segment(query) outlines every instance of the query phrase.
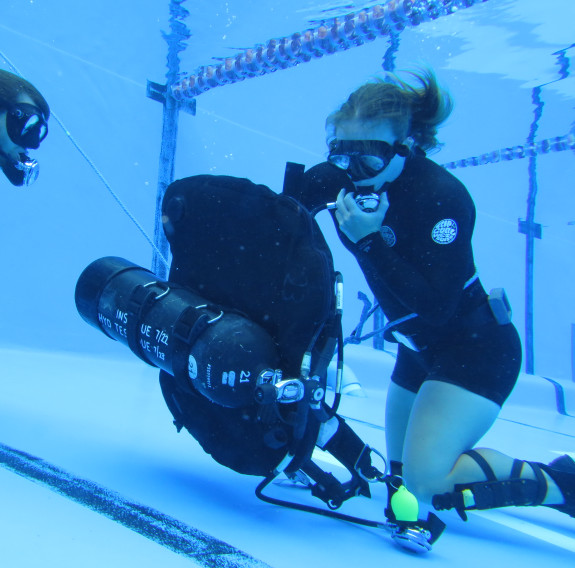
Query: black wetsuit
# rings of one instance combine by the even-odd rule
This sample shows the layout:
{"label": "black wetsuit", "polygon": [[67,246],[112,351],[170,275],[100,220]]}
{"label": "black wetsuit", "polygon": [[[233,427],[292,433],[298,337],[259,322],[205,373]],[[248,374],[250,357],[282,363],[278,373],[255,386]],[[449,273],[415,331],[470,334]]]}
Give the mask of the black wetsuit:
{"label": "black wetsuit", "polygon": [[471,241],[475,220],[475,206],[464,185],[447,171],[420,153],[408,156],[402,174],[387,187],[389,206],[380,231],[367,236],[355,244],[339,232],[342,242],[355,256],[371,289],[389,321],[408,319],[391,329],[400,333],[400,342],[405,340],[418,350],[399,345],[397,362],[392,377],[395,383],[416,393],[425,380],[438,380],[454,384],[492,400],[501,405],[510,393],[517,379],[521,363],[521,347],[518,335],[512,324],[499,325],[491,313],[485,292],[476,274]]}

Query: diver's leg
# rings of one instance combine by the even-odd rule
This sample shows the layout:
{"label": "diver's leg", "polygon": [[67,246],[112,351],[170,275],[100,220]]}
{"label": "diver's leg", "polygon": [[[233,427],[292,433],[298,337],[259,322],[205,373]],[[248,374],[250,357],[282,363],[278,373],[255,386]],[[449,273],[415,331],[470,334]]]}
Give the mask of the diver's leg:
{"label": "diver's leg", "polygon": [[406,431],[412,407],[419,389],[426,379],[428,371],[422,364],[415,353],[403,345],[399,345],[396,362],[393,372],[387,395],[385,413],[385,428],[387,457],[391,461],[400,464],[402,460],[403,449]]}
{"label": "diver's leg", "polygon": [[385,427],[386,445],[390,477],[387,483],[387,504],[385,513],[388,520],[394,522],[395,516],[391,504],[393,496],[402,483],[403,469],[402,460],[404,441],[412,407],[416,397],[415,393],[391,381],[388,389],[385,413]]}
{"label": "diver's leg", "polygon": [[[461,460],[456,469],[455,466],[463,452],[472,449],[493,424],[500,410],[499,406],[492,401],[452,384],[430,380],[423,384],[414,402],[406,434],[403,455],[405,481],[408,488],[421,500],[430,503],[433,495],[452,490],[454,483],[459,483],[463,480],[484,479],[481,469],[473,460]],[[505,469],[509,463],[503,459],[504,463],[494,465],[498,469]]]}
{"label": "diver's leg", "polygon": [[[463,453],[472,449],[493,424],[501,408],[495,402],[452,384],[434,380],[425,382],[415,399],[406,433],[403,456],[404,464],[404,477],[407,487],[422,501],[430,503],[434,495],[453,492],[456,485],[468,484],[486,480],[487,476],[478,461]],[[544,481],[538,476],[536,471],[527,464],[522,464],[521,470],[515,472],[519,478],[546,484],[543,504],[560,504],[565,501],[557,485],[547,472],[543,471]],[[487,449],[477,449],[478,453],[485,459],[497,480],[509,480],[516,460],[498,451]]]}
{"label": "diver's leg", "polygon": [[393,382],[391,382],[388,389],[385,412],[385,431],[387,452],[387,456],[390,461],[401,462],[403,453],[404,442],[407,428],[413,404],[416,398],[416,394],[404,388]]}
{"label": "diver's leg", "polygon": [[547,464],[517,460],[513,460],[510,473],[503,477],[497,478],[489,463],[503,460],[507,457],[492,450],[480,449],[469,451],[462,459],[472,458],[481,468],[484,474],[484,481],[475,481],[454,485],[454,491],[433,495],[432,505],[438,510],[455,508],[462,518],[466,518],[465,511],[472,509],[490,509],[511,506],[535,506],[542,505],[554,508],[575,518],[575,462],[569,455],[564,455]]}

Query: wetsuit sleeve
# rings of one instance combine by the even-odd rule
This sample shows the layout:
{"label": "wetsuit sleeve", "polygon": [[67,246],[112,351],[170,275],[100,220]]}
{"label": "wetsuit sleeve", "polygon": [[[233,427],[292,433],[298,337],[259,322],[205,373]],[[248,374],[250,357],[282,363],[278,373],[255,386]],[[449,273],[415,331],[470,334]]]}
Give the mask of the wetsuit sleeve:
{"label": "wetsuit sleeve", "polygon": [[426,203],[414,203],[413,216],[402,220],[402,231],[409,231],[412,248],[409,252],[409,258],[399,255],[395,247],[387,245],[381,232],[373,233],[358,242],[352,250],[358,261],[374,294],[378,299],[392,296],[395,301],[403,305],[407,313],[415,313],[427,323],[434,326],[443,324],[454,314],[466,282],[474,272],[471,240],[475,218],[474,206],[466,191],[462,189],[449,199],[428,199]]}

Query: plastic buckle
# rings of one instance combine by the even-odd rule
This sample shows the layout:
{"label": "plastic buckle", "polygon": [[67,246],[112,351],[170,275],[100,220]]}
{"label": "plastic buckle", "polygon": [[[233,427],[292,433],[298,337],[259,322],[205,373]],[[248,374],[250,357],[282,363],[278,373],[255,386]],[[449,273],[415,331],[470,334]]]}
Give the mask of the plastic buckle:
{"label": "plastic buckle", "polygon": [[398,343],[402,344],[411,350],[415,352],[420,352],[422,349],[418,347],[411,336],[407,336],[403,334],[398,331],[392,331],[391,333]]}
{"label": "plastic buckle", "polygon": [[506,294],[504,288],[495,288],[490,291],[488,299],[489,306],[495,319],[499,325],[506,325],[511,323],[512,319],[512,309]]}

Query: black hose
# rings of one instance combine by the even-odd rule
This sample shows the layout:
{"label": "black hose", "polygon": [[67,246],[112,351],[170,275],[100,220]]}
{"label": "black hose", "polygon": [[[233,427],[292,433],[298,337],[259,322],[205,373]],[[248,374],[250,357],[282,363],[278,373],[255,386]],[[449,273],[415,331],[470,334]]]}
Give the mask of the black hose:
{"label": "black hose", "polygon": [[268,495],[264,495],[263,490],[278,476],[273,474],[263,480],[257,487],[255,493],[258,498],[263,501],[272,504],[301,511],[320,515],[373,528],[384,529],[389,530],[387,524],[384,522],[375,521],[352,516],[337,512],[299,503],[290,502],[275,498]]}

